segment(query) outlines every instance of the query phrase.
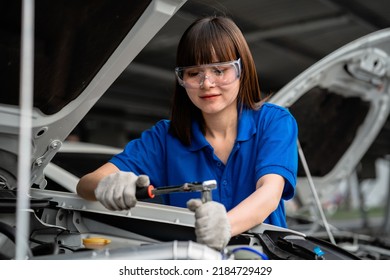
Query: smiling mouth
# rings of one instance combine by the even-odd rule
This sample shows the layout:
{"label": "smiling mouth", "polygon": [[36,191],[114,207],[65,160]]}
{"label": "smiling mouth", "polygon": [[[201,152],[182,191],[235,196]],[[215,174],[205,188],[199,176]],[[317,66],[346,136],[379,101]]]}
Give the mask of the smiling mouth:
{"label": "smiling mouth", "polygon": [[203,99],[209,99],[214,98],[220,96],[219,94],[214,94],[216,95],[212,95],[202,96],[199,98]]}

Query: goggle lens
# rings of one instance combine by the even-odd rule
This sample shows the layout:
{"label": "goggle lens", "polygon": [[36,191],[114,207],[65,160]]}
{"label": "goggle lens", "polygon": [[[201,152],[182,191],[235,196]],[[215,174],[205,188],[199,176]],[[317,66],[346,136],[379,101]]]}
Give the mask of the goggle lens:
{"label": "goggle lens", "polygon": [[241,66],[240,59],[232,61],[217,63],[208,64],[196,66],[180,67],[175,68],[176,76],[180,85],[186,88],[194,89],[202,87],[205,80],[206,79],[215,86],[222,86],[230,84],[237,80],[240,76],[241,72]]}

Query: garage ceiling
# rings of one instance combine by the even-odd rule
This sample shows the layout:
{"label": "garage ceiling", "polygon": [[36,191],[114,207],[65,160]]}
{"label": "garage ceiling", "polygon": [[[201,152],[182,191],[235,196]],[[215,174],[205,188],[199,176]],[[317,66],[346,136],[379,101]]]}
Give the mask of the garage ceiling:
{"label": "garage ceiling", "polygon": [[[160,119],[169,117],[169,108],[174,82],[174,71],[176,47],[183,32],[196,18],[206,15],[226,15],[234,19],[245,35],[252,51],[257,67],[261,89],[266,94],[275,92],[311,65],[345,44],[364,35],[390,26],[390,1],[380,0],[274,0],[231,0],[219,1],[189,0],[135,59],[85,118],[83,124],[88,134],[88,141],[117,146],[121,146],[130,139],[138,136],[140,132],[148,128]],[[115,137],[107,132],[107,128],[121,133]],[[103,133],[101,127],[106,128]]]}

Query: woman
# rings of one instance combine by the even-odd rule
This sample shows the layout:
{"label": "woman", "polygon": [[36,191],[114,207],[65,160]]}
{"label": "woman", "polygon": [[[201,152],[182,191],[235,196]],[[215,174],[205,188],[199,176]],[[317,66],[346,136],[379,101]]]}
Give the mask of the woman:
{"label": "woman", "polygon": [[283,227],[287,227],[283,201],[293,197],[295,189],[297,166],[297,128],[296,121],[286,109],[262,101],[255,65],[249,48],[240,30],[230,18],[213,16],[197,20],[185,31],[178,45],[175,74],[177,78],[172,111],[170,120],[163,120],[142,134],[140,138],[129,142],[122,153],[115,156],[107,163],[95,171],[82,177],[76,188],[80,196],[92,200],[98,200],[109,209],[116,210],[129,209],[136,204],[135,192],[136,186],[147,186],[150,182],[155,186],[179,185],[187,182],[216,180],[219,186],[212,193],[213,201],[204,203],[199,198],[199,193],[179,193],[166,195],[165,203],[176,206],[186,207],[195,212],[197,241],[217,249],[224,248],[231,237],[241,233],[263,222]]}

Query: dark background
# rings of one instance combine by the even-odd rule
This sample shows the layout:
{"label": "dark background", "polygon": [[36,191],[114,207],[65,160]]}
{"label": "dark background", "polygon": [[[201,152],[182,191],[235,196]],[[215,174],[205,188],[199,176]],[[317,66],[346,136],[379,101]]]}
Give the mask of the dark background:
{"label": "dark background", "polygon": [[390,26],[390,1],[382,0],[272,0],[227,0],[223,1],[189,0],[173,17],[121,75],[87,115],[77,130],[85,141],[121,147],[129,140],[138,136],[140,132],[148,128],[161,118],[168,118],[174,80],[175,53],[178,41],[184,31],[193,20],[204,15],[223,14],[233,18],[245,35],[252,51],[257,67],[261,89],[266,94],[275,92],[311,65],[340,47],[364,35]]}

